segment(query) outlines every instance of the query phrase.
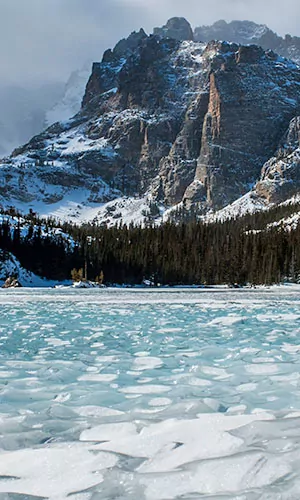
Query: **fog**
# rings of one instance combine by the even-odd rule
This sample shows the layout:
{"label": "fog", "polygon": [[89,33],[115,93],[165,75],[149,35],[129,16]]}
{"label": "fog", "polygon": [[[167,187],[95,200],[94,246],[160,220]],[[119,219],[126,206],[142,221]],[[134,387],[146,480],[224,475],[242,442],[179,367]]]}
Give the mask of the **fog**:
{"label": "fog", "polygon": [[121,38],[126,36],[132,31],[143,27],[149,34],[154,27],[164,24],[168,18],[175,16],[185,16],[194,26],[211,23],[219,19],[231,20],[236,19],[246,19],[265,24],[281,35],[288,33],[300,36],[300,11],[299,0],[228,0],[13,0],[0,0],[0,37],[1,85],[12,84],[31,87],[37,85],[59,81],[66,81],[71,71],[93,60],[100,60],[105,49],[112,46]]}

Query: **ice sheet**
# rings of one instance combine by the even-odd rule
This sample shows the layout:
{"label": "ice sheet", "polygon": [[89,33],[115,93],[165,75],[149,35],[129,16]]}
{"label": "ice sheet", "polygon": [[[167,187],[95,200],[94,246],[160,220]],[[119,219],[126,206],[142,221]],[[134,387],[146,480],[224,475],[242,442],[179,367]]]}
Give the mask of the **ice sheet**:
{"label": "ice sheet", "polygon": [[280,287],[272,289],[250,290],[217,290],[209,291],[193,289],[153,290],[26,290],[0,291],[0,396],[0,493],[21,495],[20,500],[29,495],[45,498],[65,500],[70,494],[76,500],[112,499],[133,500],[213,499],[242,500],[298,500],[300,493],[300,427],[299,289],[292,287]]}

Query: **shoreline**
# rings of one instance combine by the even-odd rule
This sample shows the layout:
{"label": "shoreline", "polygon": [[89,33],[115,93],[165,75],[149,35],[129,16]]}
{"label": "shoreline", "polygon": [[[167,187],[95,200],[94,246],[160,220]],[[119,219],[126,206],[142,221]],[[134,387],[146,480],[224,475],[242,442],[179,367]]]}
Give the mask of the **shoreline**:
{"label": "shoreline", "polygon": [[51,290],[64,291],[68,290],[81,291],[81,290],[88,291],[123,291],[146,292],[190,291],[201,292],[247,292],[264,291],[287,290],[300,291],[300,284],[294,283],[284,283],[268,285],[261,285],[249,286],[251,285],[233,287],[228,285],[167,285],[155,286],[133,285],[88,286],[80,286],[58,284],[57,285],[33,286],[27,286],[3,288],[0,284],[0,291],[6,292],[10,290],[16,290],[20,291],[25,290]]}

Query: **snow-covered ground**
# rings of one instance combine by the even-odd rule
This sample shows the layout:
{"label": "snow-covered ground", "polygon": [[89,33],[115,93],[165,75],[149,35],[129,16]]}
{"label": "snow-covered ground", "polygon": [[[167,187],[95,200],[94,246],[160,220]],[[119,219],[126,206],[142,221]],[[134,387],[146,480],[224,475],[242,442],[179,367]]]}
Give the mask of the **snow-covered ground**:
{"label": "snow-covered ground", "polygon": [[244,215],[248,214],[252,214],[259,211],[263,211],[268,210],[271,206],[263,199],[257,196],[254,191],[250,191],[240,198],[235,201],[231,204],[216,212],[208,215],[205,219],[209,221],[219,221],[221,222],[230,219],[235,219]]}
{"label": "snow-covered ground", "polygon": [[13,254],[9,253],[6,257],[4,261],[2,261],[2,256],[0,250],[0,288],[5,282],[6,278],[11,277],[15,277],[22,286],[22,287],[39,288],[39,287],[46,288],[50,288],[56,285],[70,285],[72,281],[66,281],[62,283],[55,280],[48,280],[37,275],[27,270],[22,266],[17,258]]}
{"label": "snow-covered ground", "polygon": [[[89,190],[77,188],[70,191],[58,201],[51,204],[46,204],[41,201],[33,201],[29,204],[14,200],[7,204],[7,208],[12,204],[19,211],[24,214],[27,214],[29,209],[43,218],[53,217],[59,221],[80,224],[89,222],[104,223],[109,227],[113,226],[120,223],[125,224],[143,225],[149,218],[151,214],[151,210],[152,196],[148,193],[141,197],[116,197],[115,199],[105,203],[95,203],[86,201],[90,194]],[[161,223],[164,209],[161,205],[158,208],[161,213],[156,218],[156,223]],[[109,188],[103,186],[103,194],[104,198],[106,190],[109,197]],[[0,223],[2,217],[0,211]]]}

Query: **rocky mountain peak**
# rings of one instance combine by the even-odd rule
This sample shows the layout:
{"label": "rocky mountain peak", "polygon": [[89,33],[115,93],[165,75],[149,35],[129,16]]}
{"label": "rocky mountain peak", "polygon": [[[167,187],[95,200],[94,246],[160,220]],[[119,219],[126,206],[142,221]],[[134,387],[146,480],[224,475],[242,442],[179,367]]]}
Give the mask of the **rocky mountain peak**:
{"label": "rocky mountain peak", "polygon": [[[210,60],[208,107],[203,121],[200,151],[196,161],[195,179],[187,188],[183,198],[186,208],[191,209],[194,205],[206,209],[210,206],[214,208],[222,207],[235,199],[238,191],[241,196],[260,174],[261,167],[277,148],[279,140],[291,120],[300,110],[300,96],[298,85],[300,73],[296,66],[272,53],[254,45],[238,46],[224,42],[210,42],[202,54]],[[293,86],[294,92],[293,97],[286,91],[289,80],[288,74],[295,78]]]}
{"label": "rocky mountain peak", "polygon": [[104,63],[109,63],[114,60],[127,57],[134,52],[134,51],[140,44],[144,40],[148,38],[148,36],[142,28],[137,32],[135,31],[130,34],[128,38],[120,40],[116,45],[113,50],[109,49],[106,51],[104,53],[102,61]]}
{"label": "rocky mountain peak", "polygon": [[154,28],[153,34],[162,38],[173,38],[180,41],[193,41],[194,37],[193,31],[189,22],[185,18],[181,17],[173,17],[167,21],[166,25],[160,28]]}
{"label": "rocky mountain peak", "polygon": [[[53,206],[69,206],[67,213],[75,217],[81,203],[93,208],[94,217],[102,221],[119,220],[128,203],[132,212],[150,200],[152,213],[159,214],[162,209],[176,210],[176,205],[185,209],[203,213],[224,207],[249,190],[260,177],[262,167],[274,157],[269,169],[264,167],[261,179],[261,187],[268,197],[266,185],[276,186],[269,174],[278,170],[285,155],[285,166],[298,147],[300,106],[300,69],[294,63],[252,44],[244,46],[224,41],[213,41],[206,44],[189,40],[181,41],[171,36],[147,35],[142,31],[133,33],[105,55],[102,61],[95,63],[87,87],[81,111],[67,122],[54,125],[19,149],[0,166],[0,201],[4,205],[12,199],[34,209],[36,203]],[[284,196],[284,189],[276,188],[276,197]],[[283,167],[282,172],[294,174],[295,170]],[[60,208],[59,213],[66,212],[66,208]],[[296,166],[296,152],[293,161]],[[99,204],[107,206],[100,209]]]}
{"label": "rocky mountain peak", "polygon": [[[119,90],[118,95],[118,102],[123,108],[143,105],[145,101],[149,107],[151,101],[154,109],[162,104],[167,81],[164,77],[164,71],[162,71],[163,61],[167,62],[170,56],[181,43],[174,39],[165,39],[163,44],[159,37],[142,35],[134,38],[135,47],[127,51],[127,57],[122,50],[117,56],[117,52],[113,51],[110,60],[106,56],[101,63],[94,63],[91,76],[87,85],[85,95],[83,101],[83,112],[87,109],[96,105],[101,109],[101,104],[105,92],[109,92],[113,89]],[[169,64],[166,65],[166,71],[170,68]]]}

